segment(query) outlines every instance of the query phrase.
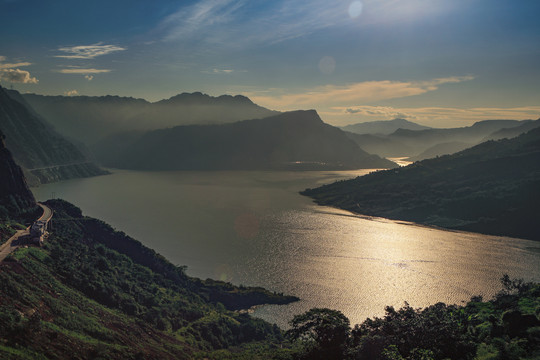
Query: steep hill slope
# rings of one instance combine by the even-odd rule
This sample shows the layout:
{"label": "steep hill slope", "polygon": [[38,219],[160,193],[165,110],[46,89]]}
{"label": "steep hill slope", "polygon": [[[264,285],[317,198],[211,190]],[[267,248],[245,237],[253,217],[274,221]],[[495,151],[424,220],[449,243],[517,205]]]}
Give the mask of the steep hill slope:
{"label": "steep hill slope", "polygon": [[[55,200],[46,203],[55,211],[54,229],[43,248],[22,248],[11,254],[0,266],[0,358],[37,358],[86,359],[90,358],[123,359],[190,359],[195,356],[206,357],[216,350],[248,344],[264,354],[273,342],[282,342],[281,330],[263,321],[231,310],[263,303],[287,303],[298,299],[274,294],[260,288],[236,287],[223,282],[190,278],[184,272],[184,268],[173,265],[152,250],[98,220],[82,216],[80,210],[66,202]],[[258,358],[267,358],[271,356],[263,355]]]}
{"label": "steep hill slope", "polygon": [[[244,121],[231,124],[198,126],[183,126],[149,132],[139,137],[135,134],[129,134],[113,137],[98,147],[96,151],[101,161],[108,166],[132,169],[157,170],[198,170],[301,169],[305,170],[322,169],[390,168],[396,165],[392,162],[364,152],[339,129],[323,123],[314,110],[290,112],[268,118]],[[118,146],[123,142],[127,142],[123,150],[119,151]]]}
{"label": "steep hill slope", "polygon": [[401,169],[375,173],[354,179],[304,191],[303,194],[312,197],[320,204],[334,206],[364,214],[411,221],[450,228],[481,232],[489,234],[504,235],[540,240],[540,228],[536,225],[540,214],[540,129],[536,129],[511,140],[490,141],[452,155],[421,161]]}
{"label": "steep hill slope", "polygon": [[6,144],[19,164],[31,174],[34,182],[44,183],[78,177],[85,177],[98,175],[106,173],[90,160],[73,144],[60,135],[33,110],[15,99],[20,98],[19,94],[12,91],[9,95],[4,89],[0,87],[0,126],[6,137]]}
{"label": "steep hill slope", "polygon": [[21,169],[14,161],[11,154],[5,145],[3,133],[0,130],[0,219],[5,219],[9,214],[16,215],[20,213],[26,209],[35,207],[35,200],[27,185],[25,178]]}
{"label": "steep hill slope", "polygon": [[276,114],[276,112],[260,107],[244,96],[232,96],[226,95],[215,97],[197,92],[195,93],[183,93],[165,100],[152,103],[145,100],[127,97],[109,96],[96,97],[84,96],[69,97],[65,96],[47,96],[32,94],[24,94],[24,99],[30,103],[35,110],[46,118],[62,134],[91,146],[103,138],[116,133],[128,131],[145,131],[189,124],[217,124],[270,116]]}
{"label": "steep hill slope", "polygon": [[418,161],[444,155],[449,155],[468,148],[473,146],[473,144],[461,142],[448,142],[444,143],[441,143],[433,146],[427,149],[418,155],[408,158],[409,161]]}

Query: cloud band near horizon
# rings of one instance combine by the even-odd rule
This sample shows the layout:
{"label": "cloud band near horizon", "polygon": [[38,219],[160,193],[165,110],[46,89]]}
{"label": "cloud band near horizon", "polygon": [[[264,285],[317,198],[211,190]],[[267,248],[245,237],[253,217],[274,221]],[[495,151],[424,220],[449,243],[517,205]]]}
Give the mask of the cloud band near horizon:
{"label": "cloud band near horizon", "polygon": [[364,104],[384,100],[413,96],[436,90],[442,85],[456,83],[473,80],[474,76],[467,75],[433,79],[425,81],[391,81],[389,80],[360,82],[342,86],[332,85],[321,86],[306,90],[301,93],[287,93],[283,90],[274,90],[275,95],[259,95],[255,92],[245,94],[259,104],[277,110],[289,110],[301,107],[319,108],[321,107],[352,106],[356,104]]}

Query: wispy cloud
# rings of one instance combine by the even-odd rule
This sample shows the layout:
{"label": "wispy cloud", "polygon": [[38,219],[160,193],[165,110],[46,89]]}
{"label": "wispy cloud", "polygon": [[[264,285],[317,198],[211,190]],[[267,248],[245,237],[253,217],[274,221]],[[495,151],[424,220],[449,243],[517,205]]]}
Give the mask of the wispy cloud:
{"label": "wispy cloud", "polygon": [[17,69],[6,69],[0,71],[0,80],[9,82],[13,83],[36,84],[40,81],[36,77],[32,77],[28,71]]}
{"label": "wispy cloud", "polygon": [[127,48],[114,45],[103,45],[101,43],[90,45],[84,45],[68,47],[62,47],[57,50],[65,54],[57,55],[54,57],[69,59],[90,59],[120,51],[126,50]]}
{"label": "wispy cloud", "polygon": [[203,0],[186,7],[182,7],[176,12],[166,17],[159,26],[165,33],[164,40],[177,40],[196,35],[201,35],[212,27],[220,25],[232,23],[236,18],[235,13],[246,4],[246,1],[232,0],[226,0],[222,1],[216,0]]}
{"label": "wispy cloud", "polygon": [[[90,74],[107,73],[111,72],[111,70],[109,69],[104,69],[84,68],[70,68],[66,69],[62,69],[56,71],[64,74],[81,74],[86,75]],[[90,81],[91,79],[86,78]]]}
{"label": "wispy cloud", "polygon": [[301,93],[286,93],[269,96],[268,95],[260,96],[255,93],[246,95],[250,96],[254,101],[264,106],[279,110],[287,110],[300,107],[307,107],[314,108],[344,106],[352,109],[352,105],[405,97],[418,95],[437,90],[442,85],[450,83],[457,83],[474,79],[472,76],[456,76],[422,81],[389,81],[391,80],[361,82],[342,86],[330,85],[317,87],[312,89],[307,89]]}
{"label": "wispy cloud", "polygon": [[392,24],[402,21],[410,21],[420,16],[427,17],[448,10],[451,6],[440,1],[414,0],[364,0],[360,1],[342,0],[277,0],[270,2],[239,0],[201,0],[189,5],[183,5],[175,12],[164,18],[155,30],[160,34],[162,40],[186,42],[192,45],[202,44],[223,45],[229,47],[239,47],[263,44],[273,44],[309,35],[322,30],[335,27],[354,26],[385,23]]}
{"label": "wispy cloud", "polygon": [[255,6],[248,0],[202,0],[192,5],[182,6],[179,10],[165,18],[158,27],[157,31],[162,33],[164,41],[184,41],[193,43],[194,39],[200,43],[223,44],[230,47],[241,46],[263,43],[276,43],[310,34],[319,30],[342,23],[349,19],[348,10],[350,1],[336,0],[331,2],[320,0],[306,0],[269,2],[263,6]]}
{"label": "wispy cloud", "polygon": [[209,74],[229,74],[241,72],[247,72],[244,70],[224,69],[221,69],[215,68],[211,70],[205,70],[201,71],[202,73]]}
{"label": "wispy cloud", "polygon": [[337,107],[333,110],[340,110],[347,114],[355,114],[368,116],[381,117],[385,119],[404,118],[415,119],[416,116],[400,111],[391,107],[385,106],[360,106],[362,107],[345,108],[345,109]]}
{"label": "wispy cloud", "polygon": [[[0,63],[0,70],[9,69],[15,68],[29,66],[33,64],[29,62],[19,62],[17,63]],[[0,62],[5,60],[7,58],[3,57],[4,58],[0,57]]]}

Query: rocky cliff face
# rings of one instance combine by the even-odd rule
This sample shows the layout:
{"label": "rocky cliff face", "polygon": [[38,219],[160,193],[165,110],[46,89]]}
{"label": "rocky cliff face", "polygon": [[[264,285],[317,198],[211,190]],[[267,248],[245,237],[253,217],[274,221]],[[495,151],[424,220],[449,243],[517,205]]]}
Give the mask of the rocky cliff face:
{"label": "rocky cliff face", "polygon": [[12,91],[10,94],[0,87],[0,126],[6,137],[5,144],[12,153],[18,164],[22,166],[34,183],[44,183],[78,177],[94,176],[105,173],[91,161],[73,144],[60,135],[27,104],[18,93]]}
{"label": "rocky cliff face", "polygon": [[4,137],[0,130],[0,218],[5,218],[8,214],[19,213],[35,205],[35,199],[29,189],[22,171],[20,167],[15,162],[10,152],[5,146]]}

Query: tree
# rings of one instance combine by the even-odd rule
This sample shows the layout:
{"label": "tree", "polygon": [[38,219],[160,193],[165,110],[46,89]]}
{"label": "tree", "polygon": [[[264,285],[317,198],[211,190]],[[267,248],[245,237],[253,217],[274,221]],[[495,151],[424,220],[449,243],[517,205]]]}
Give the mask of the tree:
{"label": "tree", "polygon": [[349,339],[351,330],[349,320],[340,311],[323,308],[314,308],[303,314],[295,316],[290,323],[292,328],[288,330],[286,335],[293,340],[300,340],[306,342],[309,358],[339,359],[343,357],[345,346]]}

